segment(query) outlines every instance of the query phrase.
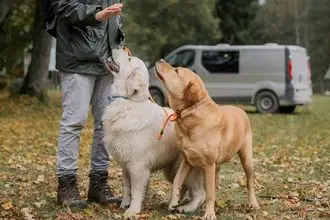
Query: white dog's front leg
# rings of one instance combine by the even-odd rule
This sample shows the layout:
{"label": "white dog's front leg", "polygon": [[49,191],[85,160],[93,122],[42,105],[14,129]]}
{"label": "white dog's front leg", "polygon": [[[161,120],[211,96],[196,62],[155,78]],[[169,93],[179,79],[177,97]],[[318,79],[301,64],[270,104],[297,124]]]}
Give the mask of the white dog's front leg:
{"label": "white dog's front leg", "polygon": [[140,212],[142,207],[142,203],[149,183],[150,175],[150,170],[144,166],[140,167],[139,166],[135,164],[135,165],[129,168],[129,172],[131,183],[131,202],[130,206],[126,211],[125,215],[134,215]]}
{"label": "white dog's front leg", "polygon": [[123,209],[125,209],[129,207],[131,203],[131,183],[129,174],[127,168],[124,166],[122,170],[122,183],[123,195],[122,202],[120,207]]}
{"label": "white dog's front leg", "polygon": [[205,200],[205,195],[206,197],[203,181],[203,173],[198,169],[196,168],[192,170],[192,171],[185,181],[185,188],[186,186],[189,191],[190,197],[190,202],[182,206],[180,206],[176,209],[180,212],[193,212],[203,204]]}
{"label": "white dog's front leg", "polygon": [[179,205],[180,193],[182,186],[185,180],[192,170],[192,166],[184,159],[182,159],[179,169],[174,179],[172,190],[171,200],[169,204],[169,211],[172,211]]}

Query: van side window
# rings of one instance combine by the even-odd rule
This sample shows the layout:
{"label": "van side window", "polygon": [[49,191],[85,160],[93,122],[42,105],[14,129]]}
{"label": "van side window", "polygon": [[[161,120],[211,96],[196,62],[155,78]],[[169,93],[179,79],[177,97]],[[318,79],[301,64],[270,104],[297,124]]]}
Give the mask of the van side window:
{"label": "van side window", "polygon": [[167,62],[174,67],[179,67],[177,66],[184,67],[191,67],[194,63],[195,55],[195,51],[193,50],[183,50],[173,55],[166,59]]}
{"label": "van side window", "polygon": [[239,51],[203,51],[202,54],[202,64],[210,73],[217,74],[228,74],[226,73],[234,74],[238,74],[239,72]]}

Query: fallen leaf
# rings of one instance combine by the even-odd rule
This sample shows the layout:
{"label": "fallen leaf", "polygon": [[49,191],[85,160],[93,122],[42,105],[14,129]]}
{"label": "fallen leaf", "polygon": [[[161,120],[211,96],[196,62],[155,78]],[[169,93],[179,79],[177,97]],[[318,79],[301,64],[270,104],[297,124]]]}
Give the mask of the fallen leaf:
{"label": "fallen leaf", "polygon": [[292,197],[298,197],[299,195],[299,193],[297,192],[291,192],[289,196]]}
{"label": "fallen leaf", "polygon": [[6,202],[1,205],[3,208],[3,209],[8,210],[13,208],[13,204],[9,201]]}
{"label": "fallen leaf", "polygon": [[38,208],[42,208],[40,207],[44,205],[48,203],[44,200],[40,200],[42,201],[36,202],[33,204]]}
{"label": "fallen leaf", "polygon": [[268,212],[266,211],[262,211],[263,216],[267,216],[268,214]]}
{"label": "fallen leaf", "polygon": [[146,213],[142,214],[139,214],[138,217],[139,220],[145,220],[149,219],[150,214],[144,214]]}
{"label": "fallen leaf", "polygon": [[20,210],[23,215],[24,215],[24,219],[27,220],[34,220],[35,218],[33,214],[31,213],[32,211],[32,209],[27,207],[25,208],[23,208]]}
{"label": "fallen leaf", "polygon": [[162,190],[158,190],[156,193],[157,195],[162,197],[166,197],[166,193]]}
{"label": "fallen leaf", "polygon": [[185,215],[180,214],[177,214],[173,215],[168,215],[167,214],[166,219],[173,220],[177,220],[181,219],[185,217]]}
{"label": "fallen leaf", "polygon": [[219,200],[221,199],[217,200],[216,199],[216,203],[218,207],[222,208],[226,207],[226,202],[223,200]]}
{"label": "fallen leaf", "polygon": [[292,183],[294,180],[290,177],[288,177],[287,180],[287,182]]}
{"label": "fallen leaf", "polygon": [[239,184],[235,183],[233,183],[231,184],[232,188],[233,188],[236,189],[234,188],[239,188]]}
{"label": "fallen leaf", "polygon": [[117,213],[112,216],[114,219],[123,219],[123,216],[119,214],[118,215]]}
{"label": "fallen leaf", "polygon": [[38,175],[37,180],[34,181],[35,184],[44,183],[45,181],[45,176],[43,175]]}
{"label": "fallen leaf", "polygon": [[247,186],[247,182],[245,177],[242,177],[240,180],[240,186],[242,187],[246,187]]}
{"label": "fallen leaf", "polygon": [[244,219],[247,220],[253,220],[253,217],[249,215],[246,215]]}

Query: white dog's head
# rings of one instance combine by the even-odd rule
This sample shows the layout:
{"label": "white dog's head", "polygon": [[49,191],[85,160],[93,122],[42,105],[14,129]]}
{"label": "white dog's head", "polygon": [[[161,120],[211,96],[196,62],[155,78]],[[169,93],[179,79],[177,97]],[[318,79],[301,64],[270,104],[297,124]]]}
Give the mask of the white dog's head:
{"label": "white dog's head", "polygon": [[114,57],[114,61],[121,67],[118,73],[114,72],[110,72],[114,75],[114,82],[112,86],[112,96],[123,96],[127,97],[131,100],[136,101],[143,101],[148,99],[149,95],[149,89],[148,91],[149,83],[149,74],[146,66],[143,61],[136,57],[127,55],[127,52],[122,49],[118,49],[113,51]]}

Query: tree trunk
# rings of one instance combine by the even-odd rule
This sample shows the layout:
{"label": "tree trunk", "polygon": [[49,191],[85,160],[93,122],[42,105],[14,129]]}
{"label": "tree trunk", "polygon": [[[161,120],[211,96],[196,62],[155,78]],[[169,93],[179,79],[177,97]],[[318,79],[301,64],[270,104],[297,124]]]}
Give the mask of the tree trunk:
{"label": "tree trunk", "polygon": [[24,81],[20,93],[38,97],[41,101],[46,102],[48,101],[46,93],[46,77],[48,73],[49,60],[50,56],[51,44],[51,36],[44,30],[43,25],[43,15],[40,1],[36,1],[36,9],[34,25],[33,50],[32,48],[31,62],[29,66],[28,72],[24,79]]}
{"label": "tree trunk", "polygon": [[2,24],[6,17],[14,6],[15,2],[15,0],[0,0],[0,25]]}

